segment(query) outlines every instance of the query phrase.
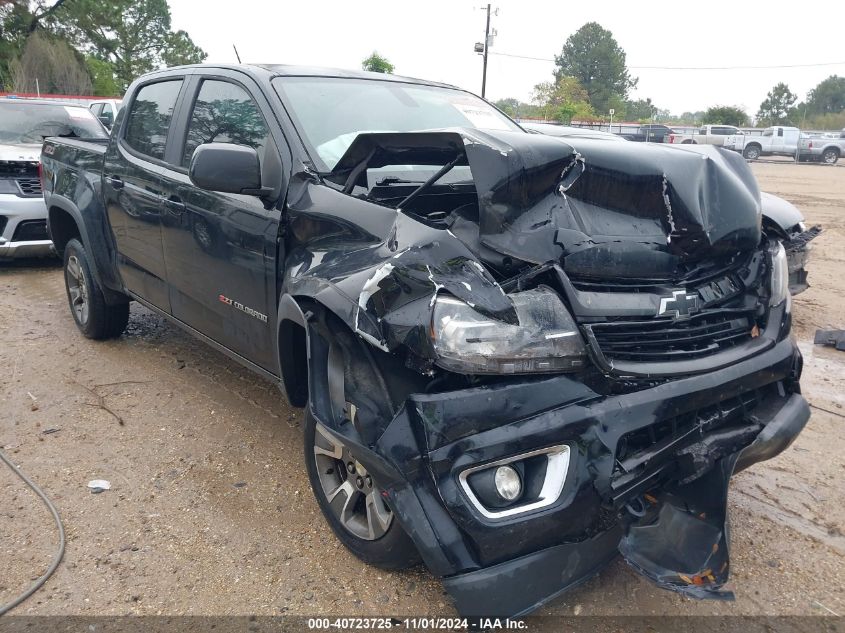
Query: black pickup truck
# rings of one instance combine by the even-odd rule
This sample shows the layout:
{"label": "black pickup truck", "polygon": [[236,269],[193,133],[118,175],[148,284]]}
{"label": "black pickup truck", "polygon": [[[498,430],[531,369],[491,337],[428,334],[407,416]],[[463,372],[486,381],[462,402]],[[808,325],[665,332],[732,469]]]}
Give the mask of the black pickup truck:
{"label": "black pickup truck", "polygon": [[71,314],[82,333],[95,340],[121,335],[133,300],[153,310],[282,387],[292,405],[305,408],[304,458],[317,503],[340,541],[367,563],[392,569],[422,562],[443,581],[463,616],[523,615],[599,570],[618,554],[656,584],[689,596],[725,598],[729,564],[726,498],[731,474],[785,450],[809,420],[810,410],[800,394],[801,355],[791,339],[787,260],[782,244],[763,227],[760,192],[742,157],[704,145],[676,148],[587,138],[568,140],[527,133],[482,99],[450,86],[385,75],[292,66],[184,66],[146,75],[131,85],[109,141],[97,142],[52,138],[43,144],[42,174],[51,238],[62,255]]}

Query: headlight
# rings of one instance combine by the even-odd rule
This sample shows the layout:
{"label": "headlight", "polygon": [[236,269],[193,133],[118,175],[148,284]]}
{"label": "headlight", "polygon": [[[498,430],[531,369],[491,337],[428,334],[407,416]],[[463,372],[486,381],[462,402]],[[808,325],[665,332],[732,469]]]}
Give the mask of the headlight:
{"label": "headlight", "polygon": [[558,372],[578,369],[585,364],[586,350],[578,329],[559,297],[549,289],[536,289],[509,295],[518,317],[518,325],[509,324],[482,315],[464,302],[449,296],[438,297],[433,312],[432,337],[439,364],[445,368],[467,373],[502,374]]}
{"label": "headlight", "polygon": [[770,302],[773,307],[790,298],[789,289],[789,277],[787,257],[783,244],[778,242],[776,247],[770,251],[772,263],[770,280],[771,286],[771,297]]}

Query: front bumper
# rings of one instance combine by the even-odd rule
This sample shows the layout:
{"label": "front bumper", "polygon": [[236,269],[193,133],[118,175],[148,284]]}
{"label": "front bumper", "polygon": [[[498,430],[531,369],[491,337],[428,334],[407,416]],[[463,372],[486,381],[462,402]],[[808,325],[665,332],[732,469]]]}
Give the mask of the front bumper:
{"label": "front bumper", "polygon": [[1,194],[0,199],[0,259],[49,256],[54,254],[52,241],[48,239],[20,239],[23,223],[45,223],[46,230],[47,209],[42,197],[22,197],[10,194]]}
{"label": "front bumper", "polygon": [[[779,453],[796,437],[809,418],[809,410],[798,389],[802,358],[793,342],[785,340],[756,355],[713,372],[670,381],[620,395],[603,395],[568,375],[529,379],[462,391],[411,396],[374,445],[357,443],[351,425],[329,429],[344,438],[380,483],[397,519],[415,542],[427,566],[442,579],[462,616],[512,616],[525,614],[590,576],[615,557],[622,545],[636,551],[638,531],[629,509],[646,499],[663,498],[692,488],[717,471],[724,472],[724,493],[736,460],[740,469]],[[491,520],[478,512],[458,482],[464,470],[525,452],[567,443],[572,456],[563,491],[553,504],[533,512]],[[626,557],[633,567],[667,588],[687,592],[666,574],[652,573],[665,558],[635,551]],[[656,441],[638,453],[620,459],[621,447],[650,432]],[[706,589],[689,595],[708,597]],[[637,466],[620,470],[620,462]],[[660,435],[669,427],[675,435]]]}

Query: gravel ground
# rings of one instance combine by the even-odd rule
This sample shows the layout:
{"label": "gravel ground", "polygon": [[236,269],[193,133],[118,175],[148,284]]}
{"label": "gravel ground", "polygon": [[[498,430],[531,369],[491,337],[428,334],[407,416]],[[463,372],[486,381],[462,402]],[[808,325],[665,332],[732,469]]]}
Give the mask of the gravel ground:
{"label": "gravel ground", "polygon": [[[324,524],[302,467],[301,411],[287,406],[276,388],[134,304],[128,332],[118,340],[99,344],[85,339],[75,330],[66,304],[60,268],[42,263],[0,267],[0,410],[0,446],[40,484],[61,510],[68,538],[65,560],[46,585],[13,613],[46,615],[201,614],[396,615],[455,614],[439,582],[423,568],[393,574],[366,567],[343,549]],[[655,588],[617,560],[596,578],[545,607],[541,614],[588,615],[845,615],[845,483],[845,439],[842,432],[845,394],[845,353],[811,345],[816,327],[845,327],[845,303],[841,291],[845,270],[845,170],[817,165],[754,164],[762,188],[791,200],[826,231],[816,240],[810,278],[813,287],[794,301],[795,334],[805,355],[804,392],[815,407],[806,430],[786,453],[737,475],[730,491],[733,602],[695,602]],[[57,544],[51,517],[19,480],[0,464],[0,605],[11,599],[47,568]],[[90,479],[109,479],[112,490],[92,495],[85,486]]]}

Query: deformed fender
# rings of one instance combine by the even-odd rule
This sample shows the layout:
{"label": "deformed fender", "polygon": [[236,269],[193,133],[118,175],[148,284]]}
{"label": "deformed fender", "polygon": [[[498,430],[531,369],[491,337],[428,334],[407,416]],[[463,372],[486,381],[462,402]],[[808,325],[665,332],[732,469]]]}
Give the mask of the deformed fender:
{"label": "deformed fender", "polygon": [[761,207],[763,217],[769,220],[778,226],[787,236],[790,230],[804,220],[803,214],[793,204],[782,198],[766,192],[761,192]]}
{"label": "deformed fender", "polygon": [[[468,248],[447,229],[425,225],[397,210],[383,207],[316,184],[302,184],[303,190],[290,203],[291,250],[286,260],[283,288],[288,295],[310,298],[332,312],[363,339],[383,351],[395,352],[404,346],[422,359],[434,358],[428,330],[433,303],[438,293],[443,290],[468,303],[481,313],[508,323],[517,323],[515,309],[504,291]],[[337,215],[315,214],[314,208],[338,209]],[[348,217],[365,218],[354,226]]]}

